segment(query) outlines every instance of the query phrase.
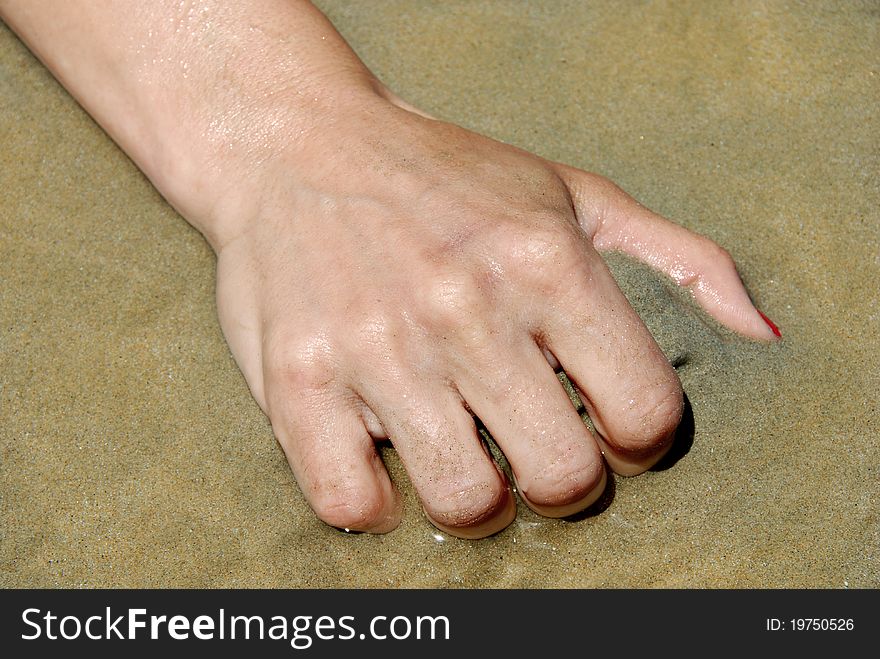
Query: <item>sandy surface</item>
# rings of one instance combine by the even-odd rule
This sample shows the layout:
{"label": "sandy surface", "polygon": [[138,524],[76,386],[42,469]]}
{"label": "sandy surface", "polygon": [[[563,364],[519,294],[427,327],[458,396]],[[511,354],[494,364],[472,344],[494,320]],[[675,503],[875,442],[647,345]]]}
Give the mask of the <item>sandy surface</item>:
{"label": "sandy surface", "polygon": [[510,529],[486,541],[466,542],[439,535],[424,519],[394,453],[384,456],[405,493],[408,508],[401,529],[384,537],[342,534],[318,523],[300,496],[267,422],[251,398],[218,330],[213,299],[214,257],[202,239],[167,206],[142,175],[5,28],[0,33],[0,586],[275,586],[880,587],[878,500],[880,338],[880,13],[877,3],[530,2],[324,2],[320,3],[368,64],[399,94],[433,113],[547,156],[608,175],[656,210],[723,243],[733,254],[756,303],[781,326],[786,340],[773,348],[750,344],[718,329],[668,283],[617,258],[614,263],[622,285],[679,369],[693,412],[677,463],[635,479],[619,480],[600,509],[576,521],[546,521],[523,508]]}

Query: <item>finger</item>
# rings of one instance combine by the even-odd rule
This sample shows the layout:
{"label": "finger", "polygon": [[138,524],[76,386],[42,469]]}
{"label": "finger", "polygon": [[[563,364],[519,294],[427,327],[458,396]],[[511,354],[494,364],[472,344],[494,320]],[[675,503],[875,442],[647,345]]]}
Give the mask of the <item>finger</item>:
{"label": "finger", "polygon": [[582,271],[573,273],[568,294],[547,305],[542,325],[544,332],[540,340],[552,353],[581,392],[584,404],[592,419],[609,466],[620,475],[632,475],[643,472],[657,462],[668,449],[683,410],[683,393],[676,373],[641,320],[629,304],[602,260],[595,254],[585,261]]}
{"label": "finger", "polygon": [[515,502],[506,479],[483,446],[473,420],[456,392],[445,386],[430,387],[422,383],[406,383],[398,381],[381,392],[365,393],[364,398],[377,415],[392,441],[422,502],[426,514],[435,526],[452,535],[464,538],[482,538],[504,529],[515,517]]}
{"label": "finger", "polygon": [[726,251],[713,241],[690,231],[649,210],[607,179],[564,166],[558,166],[572,194],[582,224],[598,250],[603,251],[613,250],[627,254],[669,276],[679,285],[690,290],[697,303],[719,322],[746,336],[761,340],[772,341],[781,337],[778,328],[754,306],[737,272],[734,261]]}
{"label": "finger", "polygon": [[606,476],[599,448],[580,418],[554,372],[535,343],[527,338],[519,348],[509,354],[492,356],[459,379],[458,386],[469,405],[485,425],[504,452],[511,465],[519,491],[526,504],[536,512],[547,517],[564,517],[585,509],[600,497],[605,488]]}
{"label": "finger", "polygon": [[[315,391],[301,393],[288,389],[286,393],[277,393],[271,400],[269,414],[275,434],[285,453],[298,485],[315,513],[329,525],[348,530],[383,533],[396,529],[400,521],[402,509],[400,497],[389,476],[352,398]],[[277,390],[277,383],[271,383],[267,391]]]}

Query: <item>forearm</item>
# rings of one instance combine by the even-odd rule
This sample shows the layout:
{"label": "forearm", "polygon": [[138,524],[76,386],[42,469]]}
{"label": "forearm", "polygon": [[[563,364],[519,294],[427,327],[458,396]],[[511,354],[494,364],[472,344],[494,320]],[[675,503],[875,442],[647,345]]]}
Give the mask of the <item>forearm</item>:
{"label": "forearm", "polygon": [[[223,181],[244,177],[283,143],[294,150],[314,132],[350,107],[363,107],[365,98],[375,97],[382,88],[324,16],[305,0],[255,0],[233,4],[211,0],[141,2],[137,0],[0,0],[0,16],[24,41],[77,100],[144,171],[166,198],[214,243],[220,239],[213,235],[217,205],[222,203]],[[212,199],[210,206],[194,204],[193,198]],[[215,191],[215,194],[191,195],[192,190]]]}

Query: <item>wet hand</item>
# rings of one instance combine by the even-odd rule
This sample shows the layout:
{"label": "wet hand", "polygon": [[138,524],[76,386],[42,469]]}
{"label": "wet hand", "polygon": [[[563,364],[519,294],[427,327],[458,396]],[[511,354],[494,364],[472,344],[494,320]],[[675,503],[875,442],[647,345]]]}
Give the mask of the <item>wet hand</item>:
{"label": "wet hand", "polygon": [[[564,517],[586,508],[603,493],[607,469],[630,476],[650,468],[668,449],[682,413],[682,391],[677,375],[614,281],[598,252],[617,249],[645,262],[689,289],[707,312],[736,331],[756,339],[773,340],[775,336],[752,305],[729,256],[719,246],[650,212],[605,178],[563,166],[384,101],[317,132],[288,152],[281,149],[261,167],[259,177],[232,187],[258,201],[224,225],[227,232],[214,241],[218,252],[218,304],[222,328],[257,402],[267,414],[302,491],[317,515],[331,526],[384,533],[399,525],[401,499],[376,451],[375,439],[391,438],[431,523],[457,537],[484,537],[505,528],[516,515],[511,484],[481,444],[473,418],[478,416],[506,455],[524,503],[543,516]],[[553,371],[561,366],[578,389],[597,431],[593,435],[580,419]]]}

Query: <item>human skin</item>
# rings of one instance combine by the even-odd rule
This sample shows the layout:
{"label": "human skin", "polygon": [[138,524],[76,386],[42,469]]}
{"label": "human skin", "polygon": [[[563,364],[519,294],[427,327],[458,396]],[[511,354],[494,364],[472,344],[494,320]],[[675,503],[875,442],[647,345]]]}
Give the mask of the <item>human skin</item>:
{"label": "human skin", "polygon": [[[319,517],[335,527],[387,533],[400,522],[401,499],[375,449],[375,439],[391,438],[432,524],[454,535],[475,538],[498,532],[513,520],[516,506],[510,484],[479,441],[473,416],[483,422],[508,458],[523,502],[542,515],[561,518],[586,508],[603,493],[607,467],[624,476],[642,473],[667,451],[682,414],[682,389],[675,372],[616,285],[598,252],[615,249],[641,260],[691,290],[697,302],[717,320],[747,337],[770,342],[778,337],[751,303],[729,255],[715,243],[675,225],[642,206],[607,179],[547,160],[430,117],[399,99],[370,73],[322,14],[304,0],[254,0],[243,3],[110,0],[0,0],[0,15],[155,184],[166,199],[203,234],[217,254],[217,301],[221,327],[255,399],[267,416],[303,493]],[[595,425],[595,435],[583,424],[553,371],[561,367],[574,382]]]}

